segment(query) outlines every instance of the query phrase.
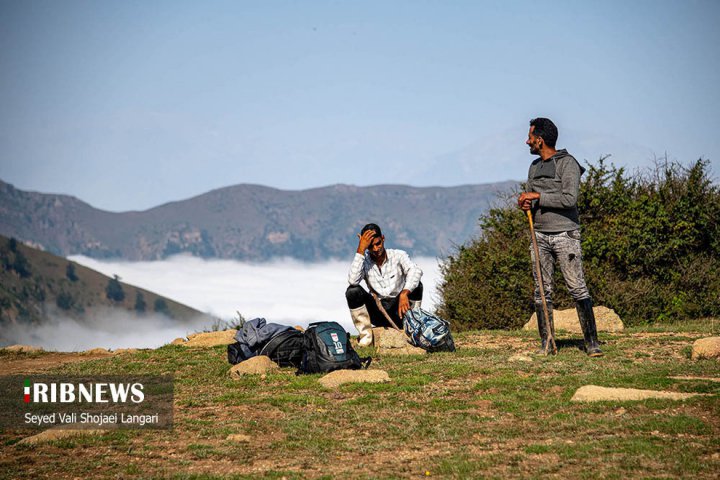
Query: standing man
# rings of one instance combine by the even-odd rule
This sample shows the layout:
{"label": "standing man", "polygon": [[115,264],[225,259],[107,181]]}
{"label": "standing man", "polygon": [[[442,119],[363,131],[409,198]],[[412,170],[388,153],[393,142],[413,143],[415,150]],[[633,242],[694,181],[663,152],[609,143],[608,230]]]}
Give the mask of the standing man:
{"label": "standing man", "polygon": [[[353,322],[359,332],[359,345],[366,346],[372,343],[372,325],[390,327],[390,323],[380,310],[371,294],[376,295],[385,310],[399,328],[403,326],[403,317],[408,310],[420,307],[424,287],[421,282],[422,271],[409,257],[405,251],[393,249],[386,250],[384,246],[384,237],[378,224],[366,224],[358,235],[359,244],[348,274],[349,286],[346,291],[346,298]],[[360,282],[364,279],[371,293],[360,287]]]}
{"label": "standing man", "polygon": [[[536,118],[530,121],[530,127],[526,143],[530,148],[530,153],[540,157],[533,161],[529,169],[526,192],[519,195],[518,204],[521,209],[532,211],[539,253],[544,290],[548,306],[550,332],[554,337],[552,294],[555,262],[558,262],[570,294],[575,301],[579,319],[583,332],[586,353],[593,358],[604,355],[599,347],[592,301],[585,282],[582,264],[580,228],[577,201],[581,176],[585,170],[565,149],[555,150],[558,132],[554,123],[546,118]],[[532,259],[535,284],[534,300],[543,351],[549,339],[545,321],[535,265],[535,255],[531,245],[530,250]]]}

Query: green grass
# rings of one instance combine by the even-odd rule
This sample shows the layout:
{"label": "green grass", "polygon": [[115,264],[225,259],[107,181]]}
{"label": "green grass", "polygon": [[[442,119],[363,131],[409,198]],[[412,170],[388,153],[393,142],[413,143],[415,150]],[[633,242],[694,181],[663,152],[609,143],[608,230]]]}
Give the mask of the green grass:
{"label": "green grass", "polygon": [[[557,357],[533,357],[532,362],[509,362],[511,355],[533,351],[537,342],[532,332],[464,332],[457,335],[457,353],[402,357],[376,356],[372,367],[388,371],[392,381],[384,384],[349,384],[333,390],[319,386],[320,375],[295,376],[292,369],[269,375],[230,380],[223,347],[197,350],[174,346],[129,355],[62,365],[51,373],[82,374],[173,374],[175,379],[175,427],[169,431],[121,431],[26,447],[16,444],[27,432],[2,432],[0,438],[0,476],[84,477],[90,464],[96,466],[100,476],[131,478],[163,477],[183,479],[228,478],[414,478],[421,477],[460,478],[535,478],[543,476],[610,478],[684,477],[715,478],[720,468],[720,384],[703,380],[673,380],[671,376],[720,377],[720,362],[713,360],[691,361],[684,352],[694,339],[710,330],[699,322],[677,334],[673,327],[635,327],[625,334],[601,335],[605,358],[592,360],[575,348],[563,348]],[[639,402],[574,403],[569,400],[579,387],[587,384],[709,394],[684,401],[651,400]],[[234,432],[252,437],[251,443],[226,440]]]}

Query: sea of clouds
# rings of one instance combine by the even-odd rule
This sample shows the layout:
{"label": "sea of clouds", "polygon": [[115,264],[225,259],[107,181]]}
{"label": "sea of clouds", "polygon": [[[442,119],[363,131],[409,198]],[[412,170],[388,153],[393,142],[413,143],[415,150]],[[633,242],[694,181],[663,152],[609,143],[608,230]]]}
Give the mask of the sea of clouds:
{"label": "sea of clouds", "polygon": [[[309,323],[317,321],[337,321],[349,331],[355,333],[344,296],[347,285],[347,275],[351,259],[344,261],[335,260],[319,263],[307,263],[291,259],[280,259],[263,263],[253,263],[228,260],[208,260],[181,255],[160,261],[138,262],[100,260],[74,255],[70,259],[108,276],[118,275],[123,282],[149,290],[229,322],[240,313],[247,319],[262,317],[269,322],[306,327]],[[182,323],[159,316],[138,317],[122,313],[108,311],[96,313],[90,321],[81,323],[71,319],[56,317],[50,322],[38,327],[3,332],[14,343],[38,345],[50,350],[73,351],[98,347],[109,348],[154,348],[170,342],[175,338],[212,328],[205,319]],[[424,272],[422,280],[424,285],[423,309],[433,310],[437,302],[437,285],[441,278],[438,259],[421,257],[414,259]]]}
{"label": "sea of clouds", "polygon": [[64,316],[58,311],[50,314],[48,320],[40,325],[17,324],[5,326],[0,334],[0,345],[11,345],[16,344],[38,346],[46,350],[67,352],[87,350],[98,347],[110,349],[127,348],[155,348],[167,343],[178,337],[183,337],[194,331],[200,331],[206,328],[207,320],[202,319],[186,322],[179,322],[162,315],[145,315],[139,318],[128,312],[109,308],[101,308],[86,313],[86,318],[82,321]]}

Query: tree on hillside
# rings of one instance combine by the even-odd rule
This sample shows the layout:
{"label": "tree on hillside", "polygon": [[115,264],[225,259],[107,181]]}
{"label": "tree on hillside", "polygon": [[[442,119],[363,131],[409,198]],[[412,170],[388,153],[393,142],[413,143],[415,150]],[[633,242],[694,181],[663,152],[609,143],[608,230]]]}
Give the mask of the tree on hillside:
{"label": "tree on hillside", "polygon": [[66,266],[66,276],[70,281],[75,282],[79,279],[76,273],[74,265],[72,262],[68,262]]}
{"label": "tree on hillside", "polygon": [[2,270],[7,271],[14,271],[22,278],[27,278],[32,275],[29,261],[22,252],[18,248],[18,241],[14,238],[10,238],[7,242],[7,246],[0,247],[0,253]]}
{"label": "tree on hillside", "polygon": [[173,317],[165,300],[165,299],[158,297],[154,302],[154,312],[170,317]]}
{"label": "tree on hillside", "polygon": [[24,255],[20,250],[16,250],[14,254],[14,259],[10,267],[22,278],[27,278],[31,276],[30,265],[27,259]]}
{"label": "tree on hillside", "polygon": [[122,286],[120,282],[120,278],[118,275],[114,275],[114,277],[108,280],[108,283],[105,290],[106,292],[106,297],[110,300],[114,302],[121,302],[124,300],[125,296]]}
{"label": "tree on hillside", "polygon": [[[582,180],[578,205],[581,217],[584,264],[587,282],[596,304],[613,308],[629,324],[720,315],[720,215],[720,188],[709,179],[707,161],[700,160],[687,167],[673,162],[659,162],[652,171],[631,176],[602,159],[595,165],[590,165]],[[521,326],[533,312],[532,297],[533,284],[529,250],[530,241],[526,216],[516,206],[515,197],[510,197],[504,206],[492,209],[480,219],[481,235],[449,256],[442,269],[444,279],[440,287],[442,298],[440,313],[461,328],[515,328]],[[569,308],[573,303],[556,268],[554,301],[559,308]]]}
{"label": "tree on hillside", "polygon": [[10,257],[10,252],[8,251],[3,248],[1,249],[0,250],[0,260],[2,268],[2,271],[8,271],[12,270],[12,263]]}
{"label": "tree on hillside", "polygon": [[66,292],[61,292],[56,298],[56,305],[60,308],[64,310],[69,310],[73,307],[74,303],[74,299],[73,299],[72,295]]}
{"label": "tree on hillside", "polygon": [[143,295],[140,291],[136,291],[136,297],[135,304],[134,308],[137,313],[145,313],[146,309],[146,302]]}

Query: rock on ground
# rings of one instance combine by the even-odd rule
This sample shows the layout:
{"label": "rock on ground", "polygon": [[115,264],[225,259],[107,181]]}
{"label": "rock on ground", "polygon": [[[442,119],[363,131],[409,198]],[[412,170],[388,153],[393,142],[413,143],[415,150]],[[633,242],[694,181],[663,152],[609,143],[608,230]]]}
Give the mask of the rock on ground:
{"label": "rock on ground", "polygon": [[21,345],[13,345],[6,347],[1,349],[8,352],[25,353],[29,353],[42,352],[45,351],[40,347],[33,346],[27,345]]}
{"label": "rock on ground", "polygon": [[645,390],[628,388],[610,388],[591,385],[586,385],[578,389],[570,401],[579,402],[608,401],[635,401],[647,399],[660,399],[681,400],[700,395],[693,393],[685,393],[662,391]]}
{"label": "rock on ground", "polygon": [[[624,325],[621,319],[612,309],[602,306],[597,306],[592,308],[595,315],[597,330],[599,332],[608,332],[612,333],[624,330]],[[563,330],[574,333],[582,333],[578,318],[576,309],[572,308],[563,310],[553,310],[554,325],[556,330]],[[537,316],[534,312],[528,322],[524,325],[523,330],[537,330]]]}
{"label": "rock on ground", "polygon": [[234,442],[243,443],[248,443],[252,441],[252,437],[248,435],[242,434],[231,434],[226,437],[226,440]]}
{"label": "rock on ground", "polygon": [[98,347],[80,352],[81,354],[88,355],[94,355],[105,354],[109,355],[111,354],[109,350],[107,349]]}
{"label": "rock on ground", "polygon": [[100,435],[105,433],[109,430],[94,428],[76,428],[70,429],[65,426],[63,428],[55,427],[32,436],[24,438],[17,444],[32,445],[44,442],[47,442],[85,435]]}
{"label": "rock on ground", "polygon": [[412,346],[413,345],[408,345],[402,348],[388,349],[380,349],[376,351],[381,355],[394,356],[419,355],[424,355],[428,352],[421,348]]}
{"label": "rock on ground", "polygon": [[402,355],[425,354],[427,352],[421,348],[410,345],[404,332],[390,328],[373,328],[373,342],[378,353],[388,355]]}
{"label": "rock on ground", "polygon": [[373,370],[337,370],[329,373],[318,380],[320,384],[327,388],[334,388],[346,383],[385,383],[390,381],[388,373],[383,370]]}
{"label": "rock on ground", "polygon": [[[222,345],[227,345],[235,343],[235,335],[238,331],[234,329],[230,329],[228,330],[215,332],[201,333],[193,334],[189,335],[187,341],[179,344],[189,347],[212,347]],[[177,340],[172,343],[175,344]]]}
{"label": "rock on ground", "polygon": [[133,354],[138,352],[139,350],[136,348],[121,348],[113,351],[112,353],[117,355],[122,354]]}
{"label": "rock on ground", "polygon": [[408,345],[407,337],[404,332],[395,329],[378,327],[372,329],[373,333],[373,341],[376,348],[402,348]]}
{"label": "rock on ground", "polygon": [[515,354],[508,358],[508,361],[513,362],[530,362],[528,363],[534,362],[532,358],[526,355],[520,354]]}
{"label": "rock on ground", "polygon": [[239,378],[245,375],[259,374],[261,375],[277,371],[281,368],[268,357],[263,355],[264,356],[256,356],[235,365],[229,370],[229,375],[233,378]]}
{"label": "rock on ground", "polygon": [[694,342],[692,348],[692,353],[691,355],[692,359],[711,358],[720,359],[720,337],[708,337],[699,339]]}

